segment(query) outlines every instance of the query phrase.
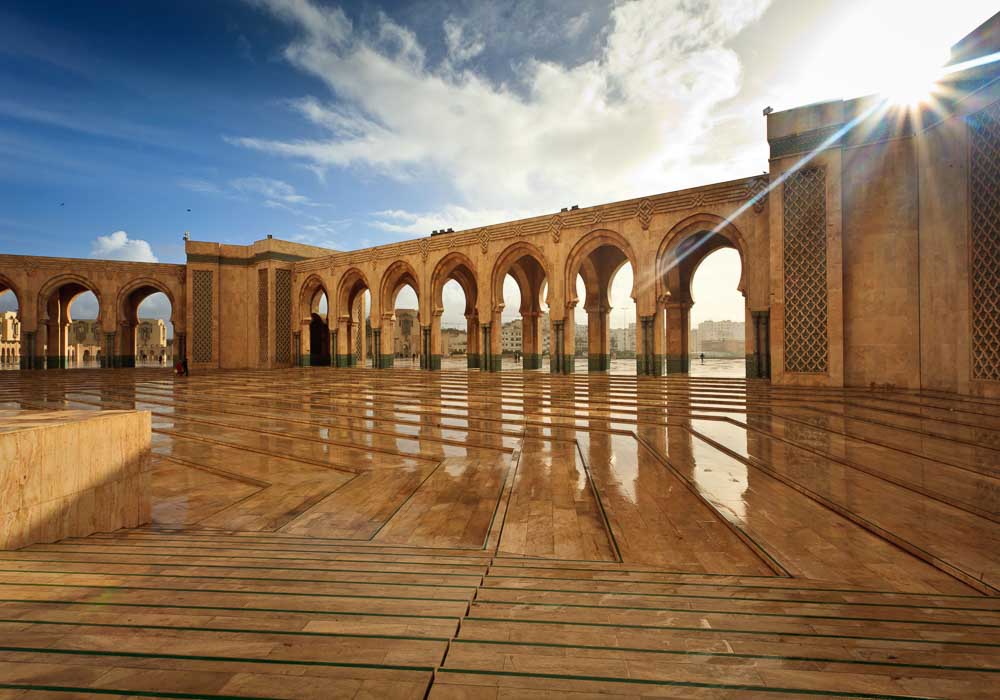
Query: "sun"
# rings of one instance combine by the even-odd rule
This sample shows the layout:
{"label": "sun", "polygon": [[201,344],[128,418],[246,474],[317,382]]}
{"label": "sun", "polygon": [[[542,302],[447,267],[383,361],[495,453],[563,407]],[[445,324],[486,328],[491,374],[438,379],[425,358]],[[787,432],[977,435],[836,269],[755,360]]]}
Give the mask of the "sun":
{"label": "sun", "polygon": [[915,106],[928,101],[935,93],[938,81],[942,74],[942,66],[944,62],[937,52],[906,51],[897,55],[895,60],[885,66],[881,81],[883,85],[880,92],[892,104]]}

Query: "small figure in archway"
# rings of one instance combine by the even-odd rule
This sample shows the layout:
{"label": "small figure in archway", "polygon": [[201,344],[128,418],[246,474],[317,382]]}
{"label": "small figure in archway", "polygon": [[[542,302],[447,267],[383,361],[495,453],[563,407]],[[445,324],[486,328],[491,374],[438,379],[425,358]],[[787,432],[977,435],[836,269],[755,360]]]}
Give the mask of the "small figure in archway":
{"label": "small figure in archway", "polygon": [[705,358],[704,352],[701,352],[700,355],[700,362],[703,366]]}
{"label": "small figure in archway", "polygon": [[184,376],[189,376],[189,372],[188,361],[186,357],[182,360],[181,364]]}
{"label": "small figure in archway", "polygon": [[175,375],[176,375],[180,376],[183,372],[183,367],[182,363],[179,359],[175,364],[174,369]]}

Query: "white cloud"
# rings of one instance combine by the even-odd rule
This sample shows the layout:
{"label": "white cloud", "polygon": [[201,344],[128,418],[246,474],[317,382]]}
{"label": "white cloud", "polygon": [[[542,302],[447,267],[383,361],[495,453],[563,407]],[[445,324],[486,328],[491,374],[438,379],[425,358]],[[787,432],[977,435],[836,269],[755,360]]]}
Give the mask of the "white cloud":
{"label": "white cloud", "polygon": [[[231,143],[299,160],[315,168],[361,166],[400,180],[441,177],[459,193],[454,206],[477,212],[513,211],[539,213],[572,204],[586,205],[759,172],[763,163],[759,149],[724,161],[705,146],[712,129],[752,130],[746,141],[759,140],[759,123],[732,119],[721,106],[740,91],[741,61],[725,44],[762,14],[768,0],[706,0],[696,3],[636,0],[615,5],[597,56],[573,66],[528,58],[518,64],[518,85],[497,84],[484,74],[449,62],[429,68],[413,33],[381,14],[373,31],[357,30],[339,10],[324,10],[305,0],[261,0],[261,4],[296,26],[300,33],[284,54],[294,65],[327,83],[331,99],[306,98],[294,108],[329,133],[324,139],[274,140],[249,136],[229,139]],[[464,31],[452,30],[449,48],[461,55],[477,47]],[[383,228],[403,232],[405,225],[386,219]],[[455,222],[445,220],[441,224],[460,228]],[[433,225],[412,232],[426,233]]]}
{"label": "white cloud", "polygon": [[158,262],[149,243],[140,239],[130,239],[125,231],[119,230],[107,236],[100,236],[91,243],[91,257],[103,259],[143,262]]}
{"label": "white cloud", "polygon": [[566,22],[566,36],[571,39],[578,37],[586,27],[590,20],[590,14],[587,10],[575,16]]}

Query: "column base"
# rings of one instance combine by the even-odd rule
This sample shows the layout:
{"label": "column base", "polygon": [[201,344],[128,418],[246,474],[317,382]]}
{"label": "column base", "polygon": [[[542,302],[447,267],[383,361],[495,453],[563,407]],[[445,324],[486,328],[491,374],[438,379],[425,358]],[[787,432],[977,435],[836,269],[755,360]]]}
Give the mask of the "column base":
{"label": "column base", "polygon": [[352,355],[348,354],[337,354],[334,358],[334,366],[340,368],[346,368],[351,366]]}
{"label": "column base", "polygon": [[668,355],[665,359],[665,368],[667,374],[686,374],[689,372],[690,364],[690,358],[687,356]]}
{"label": "column base", "polygon": [[588,372],[604,372],[610,370],[610,356],[605,354],[590,354],[588,357]]}
{"label": "column base", "polygon": [[389,369],[394,367],[394,355],[384,355],[379,358],[373,363],[376,368],[381,369]]}
{"label": "column base", "polygon": [[522,356],[522,368],[525,370],[536,370],[542,368],[542,356],[539,354],[526,354]]}
{"label": "column base", "polygon": [[440,371],[442,364],[442,355],[431,355],[427,357],[427,363],[426,369],[433,371]]}
{"label": "column base", "polygon": [[46,356],[45,369],[64,369],[68,367],[68,360],[66,356]]}
{"label": "column base", "polygon": [[769,357],[755,353],[746,356],[746,378],[770,379],[770,368]]}
{"label": "column base", "polygon": [[122,355],[117,357],[116,363],[116,367],[123,368],[134,368],[136,364],[135,356],[129,355]]}
{"label": "column base", "polygon": [[480,366],[480,356],[477,354],[467,354],[467,369],[478,369]]}
{"label": "column base", "polygon": [[664,356],[660,354],[654,354],[650,355],[638,354],[636,357],[636,371],[637,375],[646,376],[662,376],[664,367]]}

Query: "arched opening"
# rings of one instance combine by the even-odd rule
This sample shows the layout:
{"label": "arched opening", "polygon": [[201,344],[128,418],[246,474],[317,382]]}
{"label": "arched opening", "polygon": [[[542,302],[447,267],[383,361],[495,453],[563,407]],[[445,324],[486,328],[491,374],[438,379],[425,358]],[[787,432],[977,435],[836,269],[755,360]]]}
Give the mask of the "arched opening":
{"label": "arched opening", "polygon": [[103,332],[100,323],[101,302],[88,281],[74,275],[69,275],[50,282],[40,293],[39,326],[34,352],[39,356],[32,366],[42,367],[41,355],[45,357],[45,367],[52,369],[97,366],[95,362],[85,364],[82,358],[84,350],[90,349],[93,355],[107,340],[108,333]]}
{"label": "arched opening", "polygon": [[21,330],[19,301],[13,288],[0,277],[0,370],[21,368]]}
{"label": "arched opening", "polygon": [[493,284],[494,313],[491,322],[490,340],[485,358],[484,368],[493,371],[508,369],[539,370],[542,366],[545,329],[549,327],[546,301],[543,297],[543,290],[547,291],[547,275],[540,251],[528,244],[520,243],[512,245],[500,258],[494,270]]}
{"label": "arched opening", "polygon": [[739,254],[734,248],[727,247],[716,250],[703,257],[693,272],[691,282],[691,307],[689,336],[690,376],[746,377],[746,308],[744,296],[738,289],[741,276],[741,262]]}
{"label": "arched opening", "polygon": [[451,253],[443,258],[435,267],[432,277],[430,336],[424,342],[428,345],[425,369],[453,368],[478,368],[480,364],[479,318],[477,305],[478,295],[478,285],[472,261],[461,253]]}
{"label": "arched opening", "polygon": [[397,292],[393,305],[392,331],[393,335],[393,352],[394,362],[403,367],[420,367],[420,360],[421,332],[419,318],[419,308],[417,295],[413,287],[405,283]]}
{"label": "arched opening", "polygon": [[[171,297],[160,283],[154,280],[141,279],[128,284],[119,295],[118,312],[118,347],[116,357],[111,358],[111,365],[117,367],[170,367],[175,355],[173,338],[174,320],[174,305]],[[96,347],[91,355],[96,357]]]}
{"label": "arched opening", "polygon": [[329,302],[326,287],[320,277],[312,274],[304,283],[299,293],[298,306],[300,318],[295,350],[300,365],[331,366],[334,351],[332,347],[331,319],[329,317]]}
{"label": "arched opening", "polygon": [[637,335],[634,296],[634,256],[629,245],[619,234],[609,231],[596,231],[581,240],[570,254],[567,272],[567,287],[570,292],[569,302],[574,308],[574,351],[576,369],[582,369],[583,362],[589,372],[605,372],[634,373],[636,369],[636,355]]}
{"label": "arched opening", "polygon": [[168,367],[172,365],[174,356],[174,330],[172,321],[173,307],[169,298],[166,294],[157,291],[149,294],[138,305],[136,309],[137,322],[134,333],[135,342],[134,353],[136,360],[136,366],[153,367]]}
{"label": "arched opening", "polygon": [[[664,365],[668,373],[738,377],[746,377],[746,334],[745,273],[746,245],[740,233],[728,221],[702,213],[680,223],[664,239],[657,258],[657,295],[661,305],[665,350]],[[702,329],[701,323],[713,321]]]}
{"label": "arched opening", "polygon": [[371,306],[371,297],[370,286],[366,277],[359,269],[353,268],[344,274],[339,287],[337,299],[337,355],[334,360],[337,367],[369,367],[372,361],[371,324],[370,314]]}
{"label": "arched opening", "polygon": [[424,366],[423,336],[419,303],[419,289],[415,270],[405,261],[398,261],[389,266],[383,277],[381,288],[381,323],[375,334],[378,346],[375,351],[378,366],[385,368],[394,366],[413,367]]}

